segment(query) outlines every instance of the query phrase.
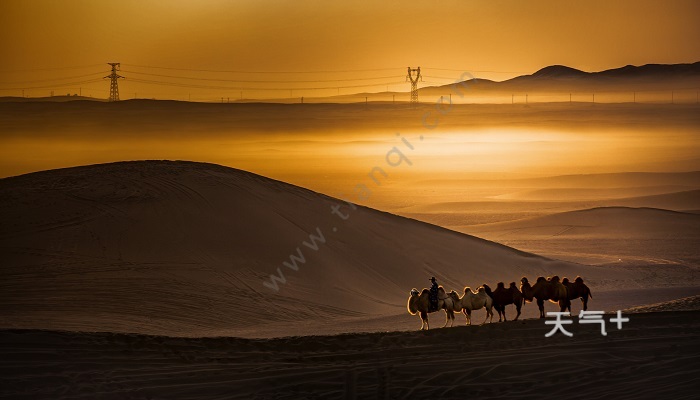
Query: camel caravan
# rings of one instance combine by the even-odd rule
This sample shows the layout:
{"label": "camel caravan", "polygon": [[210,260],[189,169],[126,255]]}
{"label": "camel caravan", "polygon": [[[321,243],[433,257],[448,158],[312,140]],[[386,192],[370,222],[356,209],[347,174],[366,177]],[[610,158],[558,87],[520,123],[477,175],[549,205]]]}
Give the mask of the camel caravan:
{"label": "camel caravan", "polygon": [[587,310],[588,299],[592,297],[591,291],[584,283],[582,277],[576,277],[572,283],[567,277],[562,280],[557,276],[547,278],[539,276],[533,286],[526,277],[522,277],[520,288],[512,281],[507,289],[502,281],[498,283],[494,291],[485,283],[474,292],[470,287],[465,287],[461,297],[453,290],[447,293],[443,287],[438,285],[435,277],[430,278],[432,285],[430,289],[425,288],[419,292],[415,287],[411,290],[407,306],[408,312],[412,315],[419,314],[422,322],[421,330],[429,330],[428,314],[442,310],[446,312],[446,320],[443,327],[454,325],[455,313],[464,313],[467,325],[471,325],[471,317],[472,311],[484,308],[486,312],[486,317],[482,323],[493,322],[493,308],[498,313],[499,322],[506,321],[506,306],[514,305],[517,313],[514,320],[517,321],[521,313],[521,308],[524,303],[536,300],[540,313],[540,319],[545,317],[544,306],[545,300],[558,304],[561,312],[571,311],[571,300],[581,298],[583,310]]}

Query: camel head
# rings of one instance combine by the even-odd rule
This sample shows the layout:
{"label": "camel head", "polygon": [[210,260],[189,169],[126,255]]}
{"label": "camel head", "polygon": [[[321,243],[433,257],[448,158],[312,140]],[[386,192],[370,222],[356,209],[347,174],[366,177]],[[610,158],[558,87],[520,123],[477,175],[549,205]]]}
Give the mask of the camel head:
{"label": "camel head", "polygon": [[522,277],[521,280],[521,284],[529,284],[529,282],[527,278],[528,277]]}
{"label": "camel head", "polygon": [[416,315],[419,311],[417,303],[419,302],[419,291],[415,288],[413,288],[410,292],[410,297],[408,298],[407,305],[407,311],[412,315]]}

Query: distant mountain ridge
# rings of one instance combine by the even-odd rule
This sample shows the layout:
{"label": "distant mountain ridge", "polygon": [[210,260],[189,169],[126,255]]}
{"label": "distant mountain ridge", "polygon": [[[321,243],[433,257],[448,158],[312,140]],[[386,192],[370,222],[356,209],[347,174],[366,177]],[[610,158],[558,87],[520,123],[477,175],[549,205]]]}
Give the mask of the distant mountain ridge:
{"label": "distant mountain ridge", "polygon": [[[659,90],[696,88],[700,83],[700,62],[681,64],[649,64],[638,66],[628,65],[623,67],[594,72],[588,72],[562,65],[553,65],[545,67],[529,75],[524,75],[498,82],[486,79],[477,78],[467,81],[467,89],[471,91],[495,92],[500,91],[558,91],[605,90]],[[428,87],[419,90],[424,94],[435,94],[449,90],[457,90],[459,84],[464,87],[465,83]]]}
{"label": "distant mountain ridge", "polygon": [[545,67],[537,71],[531,75],[522,76],[514,79],[526,77],[551,78],[557,78],[584,77],[588,76],[595,77],[618,78],[630,78],[659,76],[678,77],[696,77],[700,76],[700,62],[688,64],[646,64],[641,66],[627,65],[623,67],[594,72],[587,72],[570,67],[561,65],[554,65]]}

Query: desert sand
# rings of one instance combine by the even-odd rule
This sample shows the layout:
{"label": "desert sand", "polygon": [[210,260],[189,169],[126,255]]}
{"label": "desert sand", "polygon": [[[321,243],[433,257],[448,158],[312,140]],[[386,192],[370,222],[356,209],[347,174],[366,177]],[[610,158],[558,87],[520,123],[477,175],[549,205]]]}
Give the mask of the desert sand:
{"label": "desert sand", "polygon": [[136,334],[95,333],[35,330],[0,330],[1,397],[17,399],[72,399],[87,398],[124,399],[198,399],[202,398],[289,399],[369,399],[434,398],[533,399],[565,397],[569,399],[604,398],[611,394],[620,399],[666,398],[697,399],[698,375],[700,371],[699,311],[668,311],[652,313],[631,314],[621,330],[609,325],[603,337],[597,325],[570,324],[571,338],[560,334],[547,338],[543,336],[552,328],[536,320],[416,332],[394,332],[294,337],[278,339],[177,338]]}

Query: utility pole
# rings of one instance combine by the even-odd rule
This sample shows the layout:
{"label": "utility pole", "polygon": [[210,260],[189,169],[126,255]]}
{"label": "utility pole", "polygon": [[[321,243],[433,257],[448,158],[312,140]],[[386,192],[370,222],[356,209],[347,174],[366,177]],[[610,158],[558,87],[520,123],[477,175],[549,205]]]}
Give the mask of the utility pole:
{"label": "utility pole", "polygon": [[120,63],[106,63],[111,66],[111,74],[103,78],[110,78],[110,90],[109,101],[111,102],[115,101],[119,101],[118,79],[125,77],[118,75],[117,71],[119,71],[120,67]]}
{"label": "utility pole", "polygon": [[[406,81],[411,81],[411,96],[410,100],[411,104],[418,104],[418,94],[417,83],[420,79],[422,82],[422,77],[420,73],[420,67],[413,69],[408,66],[407,71]],[[415,77],[414,75],[415,72]]]}

